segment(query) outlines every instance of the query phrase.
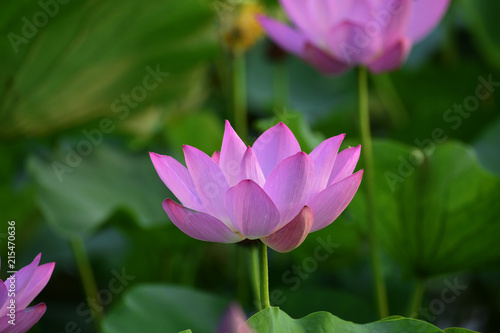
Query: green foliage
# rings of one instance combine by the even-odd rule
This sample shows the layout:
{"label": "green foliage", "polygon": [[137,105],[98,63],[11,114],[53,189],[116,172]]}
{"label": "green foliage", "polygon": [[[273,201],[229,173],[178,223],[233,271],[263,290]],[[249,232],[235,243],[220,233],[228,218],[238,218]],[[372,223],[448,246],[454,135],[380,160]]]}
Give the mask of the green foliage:
{"label": "green foliage", "polygon": [[[215,55],[215,45],[210,26],[212,15],[208,6],[197,0],[186,1],[142,2],[98,1],[89,2],[73,1],[59,6],[58,12],[41,28],[36,28],[36,33],[24,43],[13,45],[5,35],[12,33],[23,38],[24,16],[29,20],[42,9],[36,2],[12,2],[4,4],[2,12],[4,18],[0,23],[4,37],[0,42],[0,137],[7,138],[44,135],[65,129],[107,115],[126,119],[128,115],[157,104],[177,104],[198,90],[203,81],[205,63]],[[121,101],[122,94],[140,96],[129,104]],[[152,72],[162,72],[157,80],[144,78]],[[141,86],[146,96],[132,90]]]}
{"label": "green foliage", "polygon": [[[48,311],[32,332],[63,332],[67,323],[78,322],[84,333],[94,333],[93,326],[74,310],[85,300],[75,264],[66,240],[75,236],[84,236],[99,290],[107,289],[112,267],[123,267],[137,278],[123,295],[116,295],[106,309],[104,332],[213,332],[228,302],[222,297],[194,290],[207,290],[236,298],[249,311],[255,310],[245,247],[200,242],[189,237],[171,224],[160,203],[167,197],[175,199],[158,177],[148,157],[148,151],[170,155],[183,162],[182,144],[194,145],[209,154],[220,149],[225,118],[234,123],[231,95],[231,57],[223,52],[218,27],[226,27],[241,0],[131,1],[71,1],[58,5],[57,13],[24,42],[13,46],[10,33],[23,35],[23,26],[43,9],[38,1],[4,1],[0,16],[0,193],[2,221],[16,220],[17,262],[27,263],[40,251],[44,262],[57,261],[56,271],[40,300],[48,304]],[[500,134],[499,99],[500,65],[499,2],[494,0],[454,0],[444,22],[427,38],[415,46],[405,66],[393,73],[370,77],[370,113],[374,146],[378,230],[392,314],[402,314],[406,312],[414,279],[455,279],[450,274],[462,271],[467,290],[435,318],[434,324],[477,325],[486,333],[498,331],[495,313],[499,313],[500,251],[497,240],[500,233]],[[377,319],[373,297],[363,185],[348,208],[331,226],[309,235],[301,246],[289,254],[270,253],[270,277],[271,303],[281,306],[258,313],[248,321],[261,332],[414,332],[471,333],[461,328],[440,329],[422,321],[397,317],[362,325],[344,321],[369,322]],[[359,145],[355,70],[338,77],[325,77],[291,54],[278,61],[269,56],[271,43],[264,39],[246,54],[249,141],[281,120],[291,128],[306,153],[326,138],[346,132],[344,147]],[[475,97],[482,78],[495,81],[493,92],[469,112],[455,108]],[[163,80],[141,100],[127,103],[122,96],[136,94],[157,66]],[[429,308],[431,299],[440,299],[442,290],[430,283],[423,296],[422,306]],[[326,258],[315,255],[320,240],[339,244]],[[88,156],[77,151],[82,142],[90,142],[88,132],[99,129],[103,137],[94,134]],[[283,16],[276,0],[264,0],[266,12]],[[0,222],[0,254],[4,263],[6,230]],[[112,129],[102,131],[101,121],[112,122]],[[442,130],[442,140],[433,140],[434,130]],[[148,284],[157,280],[167,284]],[[364,168],[362,160],[355,169]]]}
{"label": "green foliage", "polygon": [[390,141],[381,141],[374,144],[374,153],[376,157],[377,183],[377,207],[380,235],[384,246],[409,272],[418,277],[427,277],[485,266],[500,261],[500,249],[495,246],[500,229],[498,218],[500,214],[500,206],[495,204],[500,188],[500,179],[488,173],[480,165],[472,149],[462,144],[450,142],[436,146],[434,151],[428,156],[419,150]]}
{"label": "green foliage", "polygon": [[454,329],[443,331],[432,325],[426,322],[402,317],[390,317],[383,320],[362,325],[345,321],[327,312],[317,312],[296,320],[292,318],[278,308],[270,308],[261,311],[249,319],[249,325],[260,333],[315,333],[319,332],[328,333],[344,332],[361,333],[392,332],[423,333],[454,332],[474,332],[464,329],[455,331]]}
{"label": "green foliage", "polygon": [[500,4],[498,1],[478,0],[464,0],[460,2],[461,5],[462,15],[466,22],[470,31],[475,36],[474,40],[477,44],[479,49],[487,61],[498,69],[500,68],[500,35],[496,31],[498,22],[496,13],[500,12]]}
{"label": "green foliage", "polygon": [[500,156],[499,152],[500,134],[500,118],[499,118],[482,132],[479,138],[475,141],[474,146],[479,160],[484,167],[495,174],[500,175]]}
{"label": "green foliage", "polygon": [[196,147],[201,150],[210,155],[215,151],[220,151],[222,140],[221,134],[224,128],[224,123],[211,112],[206,111],[202,111],[194,114],[180,115],[176,117],[171,117],[165,127],[164,135],[168,143],[172,143],[172,147],[175,147],[181,156],[182,154],[182,145],[190,145]]}
{"label": "green foliage", "polygon": [[[117,209],[122,209],[131,214],[142,227],[165,225],[168,220],[161,207],[161,200],[167,196],[166,188],[155,173],[148,156],[121,152],[109,146],[103,145],[94,147],[91,155],[86,157],[78,155],[75,150],[72,155],[68,147],[62,148],[46,159],[32,156],[28,163],[30,171],[37,184],[38,190],[37,203],[50,225],[61,234],[66,236],[87,234],[98,229]],[[76,165],[68,166],[68,161],[78,161],[75,156],[79,156],[81,162]]]}
{"label": "green foliage", "polygon": [[161,285],[139,285],[126,294],[122,302],[106,319],[103,329],[103,333],[126,333],[147,332],[151,333],[178,332],[189,328],[198,333],[213,333],[221,316],[228,303],[227,300],[209,294],[180,287]]}

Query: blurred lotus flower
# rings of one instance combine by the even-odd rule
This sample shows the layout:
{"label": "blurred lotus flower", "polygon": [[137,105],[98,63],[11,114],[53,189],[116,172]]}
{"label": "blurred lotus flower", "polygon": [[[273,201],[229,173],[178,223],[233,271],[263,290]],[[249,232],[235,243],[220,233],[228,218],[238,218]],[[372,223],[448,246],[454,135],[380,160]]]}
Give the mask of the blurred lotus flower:
{"label": "blurred lotus flower", "polygon": [[246,322],[246,317],[241,307],[236,303],[231,303],[226,312],[218,328],[217,333],[255,333],[249,326]]}
{"label": "blurred lotus flower", "polygon": [[325,140],[309,154],[302,152],[296,139],[286,124],[280,123],[263,133],[251,147],[245,145],[227,121],[220,153],[216,152],[211,157],[191,146],[183,146],[187,169],[172,157],[150,153],[151,159],[161,179],[183,205],[182,206],[167,198],[163,203],[163,207],[174,224],[187,235],[200,240],[225,243],[239,242],[244,239],[261,239],[266,245],[279,252],[288,252],[300,245],[308,233],[324,228],[337,218],[350,202],[358,189],[362,176],[362,171],[352,174],[359,158],[360,146],[346,149],[337,154],[345,134]]}
{"label": "blurred lotus flower", "polygon": [[396,69],[404,62],[412,46],[426,36],[438,23],[449,6],[449,0],[342,0],[280,0],[283,7],[294,24],[293,28],[265,16],[258,16],[259,21],[272,40],[285,50],[302,58],[325,74],[337,74],[355,65],[367,66],[372,72],[378,73]]}
{"label": "blurred lotus flower", "polygon": [[22,333],[26,332],[37,323],[46,311],[46,306],[43,302],[28,308],[27,307],[42,290],[48,282],[54,269],[55,263],[50,263],[38,266],[41,258],[41,253],[32,261],[32,263],[22,268],[3,283],[0,283],[0,333]]}

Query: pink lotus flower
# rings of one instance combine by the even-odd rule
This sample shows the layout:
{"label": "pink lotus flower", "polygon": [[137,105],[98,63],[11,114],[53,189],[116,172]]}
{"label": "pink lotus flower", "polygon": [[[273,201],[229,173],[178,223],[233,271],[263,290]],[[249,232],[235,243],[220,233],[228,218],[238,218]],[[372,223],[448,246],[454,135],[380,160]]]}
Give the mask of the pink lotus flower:
{"label": "pink lotus flower", "polygon": [[28,308],[27,307],[42,290],[48,282],[54,269],[55,263],[50,263],[38,266],[41,258],[41,253],[32,261],[32,263],[22,268],[3,283],[0,283],[0,333],[23,333],[27,331],[36,324],[46,311],[46,306],[43,302]]}
{"label": "pink lotus flower", "polygon": [[448,8],[449,0],[303,0],[279,0],[296,28],[292,28],[280,22],[264,16],[259,16],[258,19],[270,38],[285,50],[299,56],[325,74],[338,74],[354,65],[366,66],[373,72],[378,73],[396,69],[405,61],[412,45],[423,39],[438,23]]}
{"label": "pink lotus flower", "polygon": [[246,317],[240,305],[236,303],[231,303],[226,312],[218,328],[217,333],[255,333],[246,322]]}
{"label": "pink lotus flower", "polygon": [[362,176],[362,171],[352,174],[359,158],[360,146],[346,149],[337,155],[338,151],[345,134],[325,140],[309,154],[302,152],[296,139],[288,127],[281,122],[263,133],[251,147],[244,144],[227,121],[221,150],[211,157],[191,146],[183,146],[187,169],[171,157],[150,153],[153,164],[161,179],[183,205],[182,206],[167,198],[163,203],[163,207],[174,224],[182,231],[193,238],[205,241],[228,243],[238,242],[244,239],[261,239],[266,245],[279,252],[288,252],[300,245],[308,233],[324,228],[337,218],[350,202],[358,189]]}

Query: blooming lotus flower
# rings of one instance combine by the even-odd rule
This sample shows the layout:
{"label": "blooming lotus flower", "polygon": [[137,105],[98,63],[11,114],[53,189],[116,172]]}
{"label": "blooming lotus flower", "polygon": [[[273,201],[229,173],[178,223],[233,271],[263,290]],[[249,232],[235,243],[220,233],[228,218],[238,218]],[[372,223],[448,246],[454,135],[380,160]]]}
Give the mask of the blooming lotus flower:
{"label": "blooming lotus flower", "polygon": [[280,0],[283,7],[294,24],[294,28],[264,16],[259,16],[258,19],[270,38],[285,50],[302,58],[325,74],[338,74],[354,65],[366,66],[373,72],[378,73],[396,69],[404,62],[412,46],[424,38],[438,23],[449,6],[449,0],[303,0]]}
{"label": "blooming lotus flower", "polygon": [[[50,263],[38,266],[41,258],[41,253],[32,261],[32,263],[22,268],[16,273],[4,282],[0,284],[0,333],[22,333],[26,332],[37,323],[46,311],[46,306],[43,302],[28,308],[27,307],[46,285],[48,282],[54,269],[55,263]],[[8,309],[11,304],[15,304],[15,309]],[[15,297],[11,296],[14,289]],[[16,321],[12,322],[13,318]]]}
{"label": "blooming lotus flower", "polygon": [[246,238],[253,240],[260,239],[267,245],[278,252],[288,252],[300,245],[308,233],[324,228],[337,218],[350,202],[358,189],[362,176],[362,171],[352,174],[359,158],[360,146],[346,149],[337,154],[345,134],[325,140],[309,154],[302,152],[296,139],[286,124],[280,123],[263,133],[251,147],[245,145],[235,132],[227,120],[221,150],[210,157],[203,152],[191,146],[183,146],[187,169],[172,157],[150,153],[155,169],[162,180],[183,205],[166,198],[162,206],[174,224],[182,231],[193,238],[205,241],[228,243],[238,242]]}
{"label": "blooming lotus flower", "polygon": [[236,303],[231,303],[226,312],[218,328],[217,333],[255,333],[246,322],[246,317],[241,307]]}

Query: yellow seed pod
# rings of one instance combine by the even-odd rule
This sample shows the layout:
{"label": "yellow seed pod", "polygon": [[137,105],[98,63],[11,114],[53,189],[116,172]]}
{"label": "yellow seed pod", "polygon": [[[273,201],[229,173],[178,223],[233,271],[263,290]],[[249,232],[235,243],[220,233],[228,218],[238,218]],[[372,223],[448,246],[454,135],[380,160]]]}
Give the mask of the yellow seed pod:
{"label": "yellow seed pod", "polygon": [[263,12],[261,7],[258,4],[245,2],[239,6],[235,12],[235,15],[229,20],[223,29],[223,38],[226,45],[236,54],[240,54],[246,51],[254,45],[259,38],[263,35],[263,31],[256,19],[256,15]]}

